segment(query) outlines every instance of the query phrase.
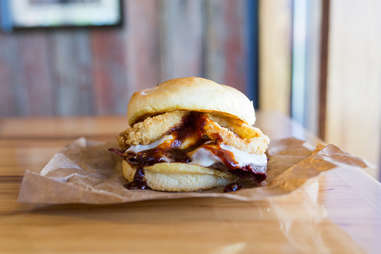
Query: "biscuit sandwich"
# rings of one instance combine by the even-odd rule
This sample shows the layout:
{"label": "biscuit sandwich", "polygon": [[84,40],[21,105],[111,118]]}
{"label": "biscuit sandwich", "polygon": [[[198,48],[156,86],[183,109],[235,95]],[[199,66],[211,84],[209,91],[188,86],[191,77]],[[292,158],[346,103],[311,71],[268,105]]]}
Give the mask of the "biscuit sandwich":
{"label": "biscuit sandwich", "polygon": [[122,157],[122,175],[129,182],[126,187],[134,189],[143,189],[147,188],[160,191],[195,191],[217,187],[224,187],[228,190],[238,190],[240,180],[249,179],[256,183],[262,182],[266,177],[267,158],[265,153],[270,139],[257,128],[253,127],[255,120],[255,112],[252,102],[241,92],[229,86],[219,84],[207,79],[195,77],[173,79],[166,81],[153,88],[134,93],[128,105],[127,119],[130,126],[117,137],[119,148],[111,150]]}

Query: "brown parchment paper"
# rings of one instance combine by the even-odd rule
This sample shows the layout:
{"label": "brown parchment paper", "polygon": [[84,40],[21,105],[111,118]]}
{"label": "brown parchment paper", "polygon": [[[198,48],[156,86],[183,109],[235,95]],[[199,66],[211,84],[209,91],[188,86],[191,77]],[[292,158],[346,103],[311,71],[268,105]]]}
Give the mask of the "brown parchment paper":
{"label": "brown parchment paper", "polygon": [[309,182],[313,182],[320,173],[334,168],[344,164],[360,167],[368,167],[365,162],[344,152],[334,145],[313,147],[301,140],[290,138],[272,141],[268,151],[269,160],[268,167],[268,176],[266,182],[258,187],[242,189],[236,192],[223,193],[222,188],[217,188],[205,191],[185,193],[161,192],[149,190],[129,190],[124,187],[125,181],[117,170],[120,159],[106,150],[117,145],[112,143],[102,143],[88,140],[84,138],[79,138],[54,156],[39,173],[26,170],[17,201],[26,203],[51,204],[83,203],[88,204],[112,204],[157,199],[167,199],[201,197],[220,197],[245,201],[262,200],[287,194],[296,190]]}

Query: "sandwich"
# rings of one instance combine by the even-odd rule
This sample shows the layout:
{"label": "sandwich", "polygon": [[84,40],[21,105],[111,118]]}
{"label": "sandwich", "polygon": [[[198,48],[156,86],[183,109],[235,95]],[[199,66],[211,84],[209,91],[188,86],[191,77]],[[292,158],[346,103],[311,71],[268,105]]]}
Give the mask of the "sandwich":
{"label": "sandwich", "polygon": [[122,174],[128,183],[126,187],[130,189],[150,189],[160,191],[185,192],[209,189],[216,187],[224,187],[226,191],[235,191],[241,187],[240,183],[250,181],[258,185],[265,180],[267,164],[266,150],[269,144],[269,139],[260,129],[253,127],[255,120],[255,114],[253,103],[241,92],[229,86],[219,84],[207,79],[196,77],[188,77],[169,80],[159,84],[153,88],[134,93],[129,102],[127,113],[128,128],[122,132],[117,137],[119,148],[110,150],[122,158]]}

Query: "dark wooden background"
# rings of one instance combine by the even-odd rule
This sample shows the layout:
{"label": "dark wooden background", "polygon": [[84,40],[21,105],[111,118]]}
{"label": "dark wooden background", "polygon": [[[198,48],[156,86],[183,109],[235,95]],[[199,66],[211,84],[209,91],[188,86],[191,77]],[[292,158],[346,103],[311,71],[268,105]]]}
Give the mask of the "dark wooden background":
{"label": "dark wooden background", "polygon": [[124,2],[125,21],[123,28],[114,29],[37,31],[9,33],[0,33],[0,117],[15,116],[93,115],[124,114],[129,98],[134,91],[153,86],[159,82],[170,78],[195,75],[210,78],[216,81],[234,86],[246,93],[247,53],[247,21],[247,0],[128,0]]}

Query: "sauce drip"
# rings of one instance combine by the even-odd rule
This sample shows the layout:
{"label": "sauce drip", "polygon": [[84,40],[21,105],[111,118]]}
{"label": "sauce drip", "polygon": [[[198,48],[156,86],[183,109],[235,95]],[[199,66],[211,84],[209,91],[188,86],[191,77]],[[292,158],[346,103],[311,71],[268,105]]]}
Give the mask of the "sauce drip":
{"label": "sauce drip", "polygon": [[140,168],[138,168],[135,173],[133,181],[129,183],[124,185],[127,189],[140,189],[142,190],[147,189],[149,188],[146,183],[144,176],[144,169]]}
{"label": "sauce drip", "polygon": [[181,124],[169,130],[168,134],[172,134],[174,136],[174,140],[171,144],[170,148],[174,149],[179,148],[185,149],[181,147],[185,141],[189,141],[185,148],[187,151],[194,150],[191,148],[196,148],[205,142],[210,139],[204,135],[203,130],[206,123],[207,119],[206,115],[200,112],[193,112],[193,111],[186,115],[183,119]]}

